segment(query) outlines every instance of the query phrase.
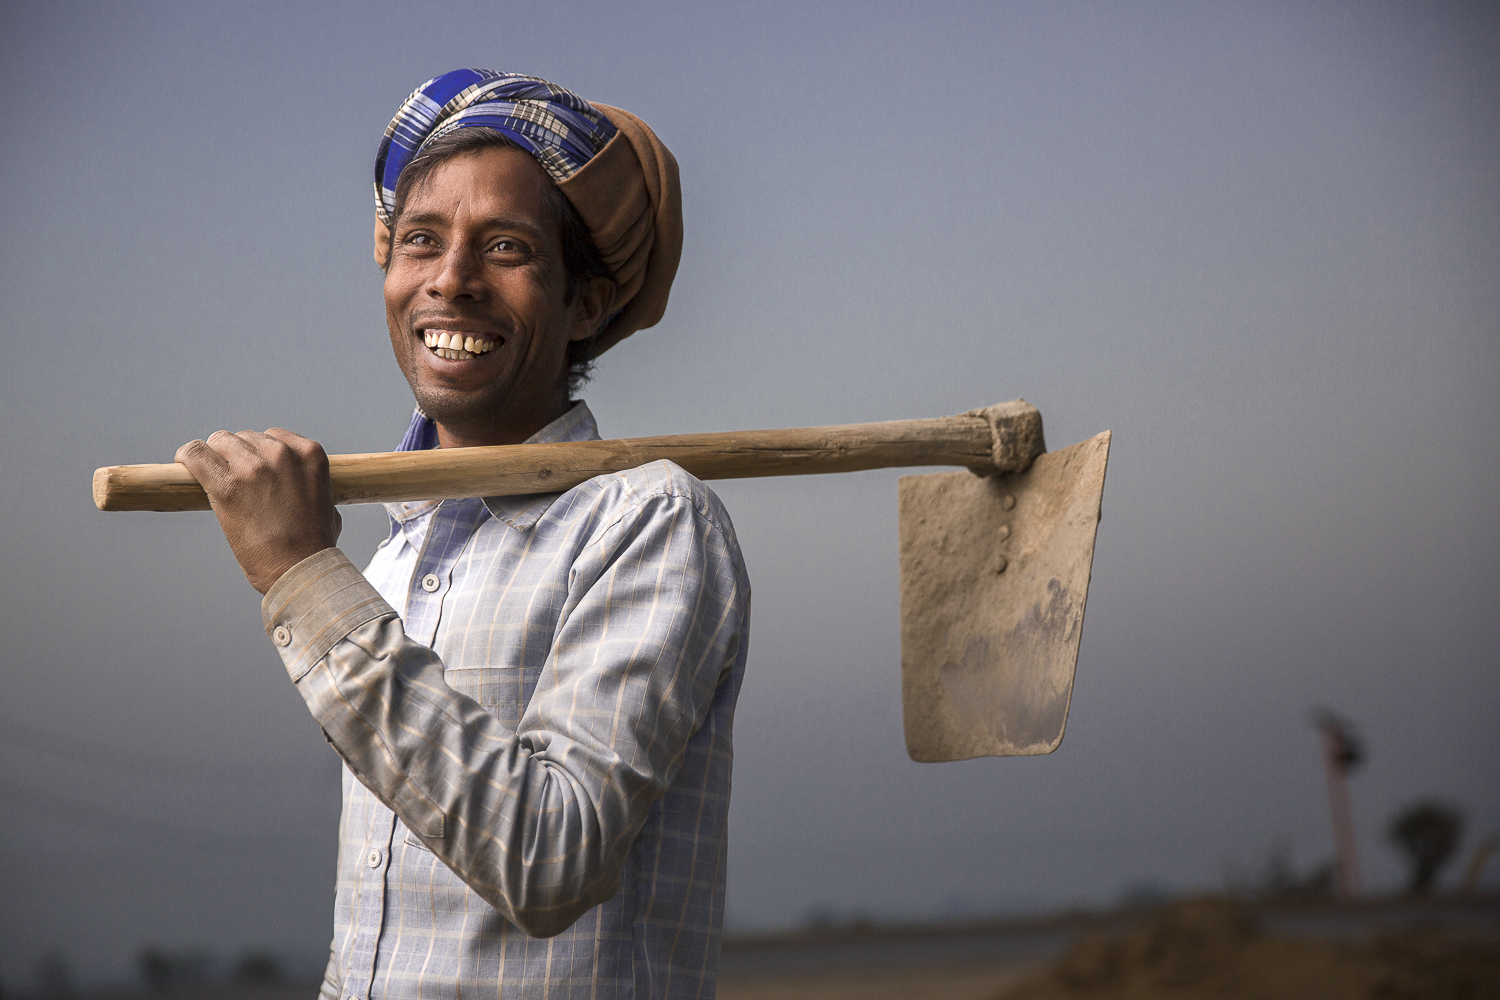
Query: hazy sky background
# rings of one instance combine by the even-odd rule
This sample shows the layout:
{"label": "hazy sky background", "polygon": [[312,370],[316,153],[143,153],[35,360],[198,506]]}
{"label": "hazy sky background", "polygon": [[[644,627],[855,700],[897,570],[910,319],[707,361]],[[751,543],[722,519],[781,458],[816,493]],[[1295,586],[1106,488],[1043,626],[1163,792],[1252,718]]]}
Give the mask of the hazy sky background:
{"label": "hazy sky background", "polygon": [[[81,977],[122,976],[142,944],[233,953],[253,945],[320,966],[330,934],[339,769],[261,631],[258,603],[208,514],[100,514],[89,501],[95,466],[170,459],[179,443],[215,430],[291,426],[336,452],[386,450],[400,440],[412,399],[390,356],[371,246],[371,160],[398,102],[426,78],[462,65],[533,73],[646,118],[680,159],[688,236],[667,319],[608,353],[586,395],[607,437],[943,415],[1022,395],[1041,408],[1053,448],[1110,428],[1115,436],[1068,737],[1051,757],[919,766],[906,760],[900,727],[895,472],[722,484],[756,587],[752,655],[738,717],[728,921],[732,930],[796,924],[815,910],[895,919],[1110,904],[1132,887],[1217,888],[1285,843],[1302,870],[1332,855],[1312,707],[1327,704],[1361,724],[1370,753],[1351,786],[1367,886],[1393,892],[1403,872],[1383,833],[1395,809],[1430,793],[1468,813],[1465,849],[1500,826],[1500,585],[1500,86],[1500,20],[1493,7],[1359,2],[1279,4],[6,5],[0,16],[3,164],[0,606],[5,628],[0,762],[0,983],[27,986],[38,954],[61,947]],[[347,508],[344,546],[358,561],[385,532],[383,511]]]}

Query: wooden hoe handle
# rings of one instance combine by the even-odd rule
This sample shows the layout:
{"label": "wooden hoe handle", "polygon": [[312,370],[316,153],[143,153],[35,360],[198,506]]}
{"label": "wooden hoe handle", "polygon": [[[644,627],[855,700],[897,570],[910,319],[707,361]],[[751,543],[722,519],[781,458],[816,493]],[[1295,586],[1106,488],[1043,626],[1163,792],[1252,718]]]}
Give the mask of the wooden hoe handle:
{"label": "wooden hoe handle", "polygon": [[[965,466],[982,475],[1023,471],[1045,450],[1040,413],[1022,399],[951,417],[823,427],[663,436],[658,437],[329,456],[334,501],[343,504],[563,492],[593,477],[668,458],[702,480],[846,472],[906,466]],[[100,510],[174,511],[210,509],[206,493],[183,465],[177,464],[106,466],[93,473],[93,499]]]}

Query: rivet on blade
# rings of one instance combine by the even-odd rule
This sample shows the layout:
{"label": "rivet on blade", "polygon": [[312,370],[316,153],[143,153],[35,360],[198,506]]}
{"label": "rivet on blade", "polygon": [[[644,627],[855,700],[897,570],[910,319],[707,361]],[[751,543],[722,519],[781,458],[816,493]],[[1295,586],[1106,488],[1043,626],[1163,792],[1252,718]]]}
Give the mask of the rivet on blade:
{"label": "rivet on blade", "polygon": [[1010,525],[1001,525],[998,531],[998,537],[1003,540],[1008,538],[1010,535]]}
{"label": "rivet on blade", "polygon": [[1008,565],[1007,559],[1002,555],[997,558],[997,560],[994,572],[997,574],[1003,573],[1006,569]]}
{"label": "rivet on blade", "polygon": [[1010,494],[1007,494],[1003,496],[1001,503],[1002,509],[1008,511],[1014,508],[1016,502],[1014,496]]}

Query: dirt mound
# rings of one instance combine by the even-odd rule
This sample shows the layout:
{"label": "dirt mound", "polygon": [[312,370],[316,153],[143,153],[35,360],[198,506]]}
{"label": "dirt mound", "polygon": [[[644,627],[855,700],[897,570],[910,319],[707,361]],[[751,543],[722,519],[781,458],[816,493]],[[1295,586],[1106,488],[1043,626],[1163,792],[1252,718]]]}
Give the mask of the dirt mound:
{"label": "dirt mound", "polygon": [[1500,1000],[1500,941],[1429,931],[1384,932],[1359,942],[1277,936],[1260,933],[1248,908],[1226,900],[1200,899],[1177,903],[1140,927],[1117,936],[1086,935],[1043,972],[1000,994],[997,1000],[1063,1000],[1068,997],[1095,1000],[1164,1000],[1168,998],[1221,998],[1225,1000],[1252,1000],[1308,997],[1323,1000]]}

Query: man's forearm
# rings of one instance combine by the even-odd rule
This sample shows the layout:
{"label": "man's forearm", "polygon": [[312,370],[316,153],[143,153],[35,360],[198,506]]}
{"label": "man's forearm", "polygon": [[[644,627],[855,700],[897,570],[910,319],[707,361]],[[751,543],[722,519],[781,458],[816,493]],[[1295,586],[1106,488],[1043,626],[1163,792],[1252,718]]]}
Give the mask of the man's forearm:
{"label": "man's forearm", "polygon": [[[561,931],[616,890],[624,855],[667,777],[612,767],[612,781],[585,794],[588,776],[570,774],[555,761],[536,754],[477,703],[448,687],[435,652],[406,638],[400,620],[341,553],[331,548],[297,565],[267,596],[265,607],[269,628],[310,711],[354,775],[397,815],[468,886],[531,935],[546,936]],[[554,738],[549,753],[576,758],[577,750]]]}

